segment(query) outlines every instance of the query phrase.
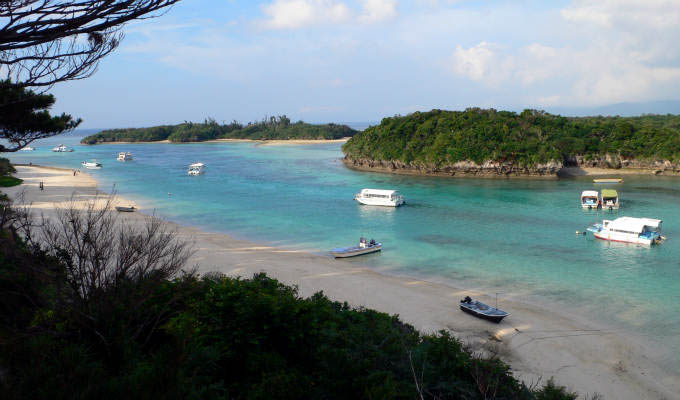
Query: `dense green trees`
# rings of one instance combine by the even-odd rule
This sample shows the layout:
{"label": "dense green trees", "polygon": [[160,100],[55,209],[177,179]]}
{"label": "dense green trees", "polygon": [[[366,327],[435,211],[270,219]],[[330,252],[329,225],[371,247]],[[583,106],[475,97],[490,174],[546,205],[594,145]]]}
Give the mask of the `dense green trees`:
{"label": "dense green trees", "polygon": [[8,81],[2,81],[0,85],[0,138],[4,139],[10,144],[7,146],[0,144],[0,152],[13,152],[19,150],[35,140],[49,137],[73,130],[80,124],[81,119],[75,119],[64,113],[58,116],[50,115],[49,110],[55,102],[54,96],[47,94],[39,94],[18,85],[13,85]]}
{"label": "dense green trees", "polygon": [[261,121],[248,124],[244,126],[236,121],[226,124],[219,124],[213,119],[207,119],[202,123],[186,122],[178,125],[143,128],[115,129],[107,130],[84,138],[81,142],[87,144],[128,141],[132,142],[169,140],[173,142],[193,142],[217,139],[252,139],[257,140],[286,139],[337,139],[354,135],[356,131],[345,125],[329,124],[320,125],[308,124],[301,121],[293,123],[285,116],[265,118]]}
{"label": "dense green trees", "polygon": [[356,135],[343,146],[343,150],[349,158],[365,158],[375,160],[398,160],[406,163],[417,162],[438,166],[468,160],[481,164],[485,161],[508,161],[524,165],[533,165],[553,160],[561,162],[568,161],[575,156],[596,157],[612,154],[627,158],[680,160],[680,116],[669,116],[650,115],[638,117],[591,117],[579,118],[565,117],[534,110],[526,110],[521,113],[471,108],[461,112],[436,110],[386,118],[379,125],[371,127]]}

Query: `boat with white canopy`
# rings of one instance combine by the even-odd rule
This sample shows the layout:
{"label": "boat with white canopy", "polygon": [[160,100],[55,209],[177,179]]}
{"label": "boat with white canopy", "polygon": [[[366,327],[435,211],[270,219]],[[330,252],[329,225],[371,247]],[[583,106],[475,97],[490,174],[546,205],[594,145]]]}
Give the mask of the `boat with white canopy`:
{"label": "boat with white canopy", "polygon": [[52,151],[55,152],[73,152],[74,150],[62,144],[61,144],[58,146],[53,148]]}
{"label": "boat with white canopy", "polygon": [[590,209],[597,208],[600,202],[599,192],[591,190],[587,190],[582,192],[581,197],[581,202],[582,208]]}
{"label": "boat with white canopy", "polygon": [[133,160],[133,157],[131,153],[129,152],[121,152],[118,154],[117,161],[129,161]]}
{"label": "boat with white canopy", "polygon": [[403,196],[401,196],[397,190],[369,189],[362,189],[361,192],[355,195],[354,199],[360,203],[366,205],[383,206],[396,207],[405,203]]}
{"label": "boat with white canopy", "polygon": [[35,151],[35,148],[30,146],[26,146],[19,150],[24,151]]}
{"label": "boat with white canopy", "polygon": [[206,166],[206,165],[200,162],[196,163],[194,163],[190,165],[188,171],[188,175],[199,175],[204,173]]}
{"label": "boat with white canopy", "polygon": [[592,225],[587,230],[593,233],[594,236],[599,239],[611,241],[649,245],[657,244],[666,238],[661,235],[661,228],[662,220],[646,218],[622,217],[613,220],[603,220],[603,222]]}

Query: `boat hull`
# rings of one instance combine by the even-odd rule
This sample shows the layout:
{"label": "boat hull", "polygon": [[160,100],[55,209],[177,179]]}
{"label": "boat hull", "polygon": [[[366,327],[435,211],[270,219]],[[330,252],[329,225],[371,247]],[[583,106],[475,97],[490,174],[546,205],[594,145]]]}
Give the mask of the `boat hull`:
{"label": "boat hull", "polygon": [[332,255],[336,258],[346,258],[358,256],[378,252],[382,250],[382,244],[378,244],[373,246],[362,248],[358,247],[339,249],[332,250],[330,253]]}
{"label": "boat hull", "polygon": [[133,212],[137,209],[133,206],[116,206],[115,209],[119,212]]}
{"label": "boat hull", "polygon": [[483,313],[471,308],[466,307],[463,303],[460,305],[460,309],[464,312],[479,318],[487,320],[496,323],[500,323],[505,317],[510,314],[498,315],[491,315]]}
{"label": "boat hull", "polygon": [[650,245],[656,244],[656,240],[637,237],[633,238],[622,235],[619,235],[608,233],[597,232],[592,234],[598,239],[615,242],[627,243],[652,246]]}
{"label": "boat hull", "polygon": [[395,201],[380,199],[371,198],[367,198],[356,196],[355,200],[361,204],[366,205],[374,206],[397,207],[405,203],[403,200],[395,200]]}

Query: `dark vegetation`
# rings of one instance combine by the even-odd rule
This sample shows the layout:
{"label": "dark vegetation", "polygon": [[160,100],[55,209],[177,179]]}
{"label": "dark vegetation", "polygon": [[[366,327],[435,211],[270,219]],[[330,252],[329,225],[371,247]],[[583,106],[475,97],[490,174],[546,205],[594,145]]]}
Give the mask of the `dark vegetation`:
{"label": "dark vegetation", "polygon": [[317,125],[305,123],[301,121],[293,123],[285,116],[265,118],[261,121],[243,125],[236,121],[226,124],[219,124],[213,119],[207,119],[202,123],[187,122],[176,125],[169,125],[144,128],[115,129],[105,130],[97,134],[85,137],[80,143],[93,144],[109,142],[128,142],[168,140],[174,142],[194,142],[218,139],[253,139],[257,140],[288,139],[338,139],[354,135],[356,131],[345,125],[329,124]]}
{"label": "dark vegetation", "polygon": [[140,229],[118,221],[116,215],[93,205],[82,211],[72,206],[60,211],[57,219],[36,222],[20,207],[11,209],[5,197],[0,206],[0,391],[5,399],[366,399],[573,399],[577,396],[551,382],[539,390],[526,387],[511,375],[509,367],[496,358],[485,358],[472,354],[446,331],[436,335],[423,335],[394,316],[333,301],[319,293],[309,298],[301,298],[295,289],[259,273],[249,280],[213,275],[200,277],[182,270],[192,249],[153,217]]}
{"label": "dark vegetation", "polygon": [[382,119],[381,125],[373,126],[357,134],[342,147],[348,158],[423,163],[438,166],[469,160],[480,164],[486,161],[506,161],[528,166],[549,161],[570,162],[574,157],[582,156],[588,159],[610,155],[617,155],[625,159],[633,158],[678,161],[680,157],[680,115],[648,115],[637,117],[565,117],[534,110],[526,110],[521,113],[470,108],[464,111],[449,111],[435,110]]}
{"label": "dark vegetation", "polygon": [[0,157],[0,187],[6,187],[15,186],[21,184],[24,180],[10,176],[11,173],[16,172],[15,168],[11,164],[8,159]]}

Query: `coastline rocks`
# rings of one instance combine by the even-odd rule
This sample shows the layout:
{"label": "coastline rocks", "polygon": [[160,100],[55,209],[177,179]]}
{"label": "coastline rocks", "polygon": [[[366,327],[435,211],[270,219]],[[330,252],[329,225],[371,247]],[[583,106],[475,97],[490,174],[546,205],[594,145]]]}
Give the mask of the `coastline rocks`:
{"label": "coastline rocks", "polygon": [[583,156],[573,156],[565,159],[564,165],[569,167],[588,168],[617,169],[639,170],[653,173],[657,175],[676,175],[680,174],[680,162],[672,162],[669,160],[655,160],[626,158],[619,155],[608,154],[600,157],[588,157],[587,159]]}
{"label": "coastline rocks", "polygon": [[563,163],[558,161],[550,161],[546,163],[529,166],[518,165],[510,162],[487,161],[480,165],[472,161],[461,161],[451,164],[437,166],[433,164],[415,162],[407,163],[397,160],[375,160],[364,158],[354,158],[346,155],[342,161],[349,167],[360,170],[378,171],[407,174],[439,176],[480,177],[532,177],[557,178],[557,173],[563,168]]}

